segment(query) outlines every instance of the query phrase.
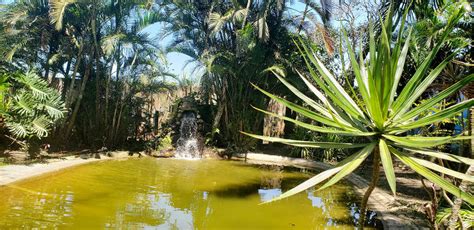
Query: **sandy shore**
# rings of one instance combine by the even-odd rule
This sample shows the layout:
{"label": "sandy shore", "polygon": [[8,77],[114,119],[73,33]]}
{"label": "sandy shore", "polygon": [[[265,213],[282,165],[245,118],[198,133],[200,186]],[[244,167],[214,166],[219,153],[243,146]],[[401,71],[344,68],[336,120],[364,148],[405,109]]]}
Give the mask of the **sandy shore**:
{"label": "sandy shore", "polygon": [[66,157],[68,158],[51,160],[45,163],[39,163],[28,165],[9,165],[0,167],[0,186],[2,186],[25,179],[32,177],[41,175],[47,173],[56,171],[70,167],[87,163],[103,160],[107,159],[105,158],[98,159],[92,158],[84,159],[76,157]]}
{"label": "sandy shore", "polygon": [[[0,186],[2,186],[22,180],[32,177],[39,176],[43,174],[61,170],[67,168],[79,165],[98,161],[125,158],[131,157],[128,151],[117,151],[115,152],[110,152],[109,155],[110,156],[100,155],[100,158],[89,157],[73,156],[66,157],[62,159],[51,159],[44,163],[38,163],[27,165],[8,165],[0,167]],[[137,154],[133,154],[134,157],[138,156]]]}

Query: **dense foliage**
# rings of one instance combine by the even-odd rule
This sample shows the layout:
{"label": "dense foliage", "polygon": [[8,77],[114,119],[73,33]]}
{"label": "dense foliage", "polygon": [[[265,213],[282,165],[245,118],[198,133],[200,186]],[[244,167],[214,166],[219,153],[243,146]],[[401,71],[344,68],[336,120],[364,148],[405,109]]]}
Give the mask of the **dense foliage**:
{"label": "dense foliage", "polygon": [[[144,108],[147,103],[151,103],[149,95],[154,93],[172,89],[175,84],[165,82],[163,76],[168,75],[162,60],[163,54],[147,34],[141,30],[154,22],[143,13],[151,8],[148,1],[60,1],[20,0],[3,6],[0,10],[1,29],[0,38],[0,54],[7,58],[0,61],[0,69],[5,73],[17,72],[25,74],[35,69],[49,85],[49,91],[59,92],[67,110],[65,118],[54,131],[47,140],[54,147],[83,148],[118,147],[130,140],[137,140],[138,132],[144,132],[142,126],[146,126],[150,130],[151,114],[145,113]],[[20,79],[35,80],[30,73]],[[21,132],[19,127],[10,126],[12,131]],[[37,134],[44,135],[44,130]]]}
{"label": "dense foliage", "polygon": [[3,120],[5,126],[13,136],[9,137],[15,142],[19,143],[22,139],[35,137],[42,138],[47,136],[52,125],[63,117],[65,112],[64,105],[58,92],[48,86],[47,82],[37,76],[36,74],[30,72],[26,74],[15,74],[7,75],[5,74],[0,77],[0,100],[2,104],[0,108],[0,116]]}

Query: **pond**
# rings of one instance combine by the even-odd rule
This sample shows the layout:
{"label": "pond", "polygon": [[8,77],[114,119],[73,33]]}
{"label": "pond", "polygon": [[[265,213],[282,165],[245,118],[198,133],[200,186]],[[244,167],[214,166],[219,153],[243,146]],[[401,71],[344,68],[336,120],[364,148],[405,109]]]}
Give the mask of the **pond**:
{"label": "pond", "polygon": [[354,196],[349,185],[341,183],[322,191],[308,191],[277,202],[261,205],[261,203],[275,197],[313,175],[296,169],[273,166],[258,166],[235,161],[161,159],[147,158],[136,159],[103,161],[75,167],[31,179],[0,188],[0,229],[11,228],[19,228],[106,229],[110,228],[129,229],[319,229],[323,228],[354,229],[354,220],[357,215]]}

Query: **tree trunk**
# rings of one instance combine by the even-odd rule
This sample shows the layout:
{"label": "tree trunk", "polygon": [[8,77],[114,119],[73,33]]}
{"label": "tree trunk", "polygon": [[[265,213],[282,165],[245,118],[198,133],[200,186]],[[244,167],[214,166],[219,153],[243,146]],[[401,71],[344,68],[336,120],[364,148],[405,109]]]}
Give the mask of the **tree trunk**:
{"label": "tree trunk", "polygon": [[249,13],[252,2],[252,0],[247,0],[246,13],[246,14],[243,20],[242,24],[242,28],[244,28],[246,24],[247,17]]}
{"label": "tree trunk", "polygon": [[[98,36],[96,24],[96,3],[98,3],[94,1],[93,12],[93,17],[91,23],[91,27],[95,52],[95,73],[96,95],[95,107],[96,113],[96,120],[95,124],[97,130],[103,130],[101,126],[102,122],[101,121],[102,116],[101,109],[100,95],[101,91],[100,86],[101,86],[100,81],[101,74],[100,63],[100,53],[101,55],[100,49],[98,43]],[[101,133],[98,135],[103,135],[103,132],[99,131]]]}
{"label": "tree trunk", "polygon": [[[276,137],[283,137],[285,128],[285,121],[280,118],[274,116],[266,115],[264,117],[263,131],[263,135],[265,136]],[[276,100],[272,99],[270,99],[267,106],[267,111],[277,114],[281,116],[285,116],[286,114],[286,106],[277,102]],[[267,144],[270,142],[266,141],[263,141],[263,144]]]}
{"label": "tree trunk", "polygon": [[375,147],[374,152],[373,164],[372,173],[372,179],[370,184],[364,195],[361,205],[360,212],[359,211],[360,216],[358,226],[359,224],[359,229],[363,229],[365,224],[366,219],[367,205],[370,196],[372,192],[375,188],[378,182],[379,178],[380,163],[379,160],[379,149]]}
{"label": "tree trunk", "polygon": [[[72,55],[68,62],[66,68],[65,72],[63,74],[66,79],[68,75],[69,77],[69,73],[72,63],[73,58]],[[63,84],[61,90],[60,89],[61,96],[64,100],[67,90],[67,89],[65,85],[65,79],[62,79]]]}
{"label": "tree trunk", "polygon": [[119,112],[118,119],[115,132],[113,138],[114,142],[114,146],[117,142],[117,135],[118,135],[121,122],[122,114],[125,103],[122,100]]}
{"label": "tree trunk", "polygon": [[49,49],[46,60],[45,65],[45,69],[44,78],[47,79],[49,78],[49,74],[51,66],[50,67],[50,63],[49,63],[52,57],[56,52],[56,51],[58,48],[59,44],[57,40],[58,36],[59,36],[57,32],[58,31],[53,31],[51,38],[49,40]]}
{"label": "tree trunk", "polygon": [[118,111],[118,109],[120,105],[120,97],[118,97],[116,102],[115,105],[114,113],[113,115],[111,128],[110,126],[109,131],[108,143],[111,145],[113,145],[114,140],[113,139],[115,129],[116,119]]}
{"label": "tree trunk", "polygon": [[304,22],[306,18],[307,12],[308,14],[308,9],[309,5],[307,1],[307,0],[305,2],[305,9],[304,9],[302,18],[300,22],[300,24],[298,28],[297,34],[299,34],[301,31],[303,27]]}
{"label": "tree trunk", "polygon": [[74,125],[77,114],[78,113],[85,88],[90,75],[90,71],[91,71],[90,67],[87,67],[83,78],[80,90],[78,96],[73,112],[69,121],[68,122],[64,137],[66,140],[68,139]]}
{"label": "tree trunk", "polygon": [[70,84],[69,89],[66,93],[66,97],[65,102],[67,108],[69,108],[72,103],[72,94],[73,94],[76,77],[81,61],[83,49],[83,42],[81,42],[79,49],[78,56],[77,54],[76,62],[74,68],[73,73],[71,76],[71,80]]}

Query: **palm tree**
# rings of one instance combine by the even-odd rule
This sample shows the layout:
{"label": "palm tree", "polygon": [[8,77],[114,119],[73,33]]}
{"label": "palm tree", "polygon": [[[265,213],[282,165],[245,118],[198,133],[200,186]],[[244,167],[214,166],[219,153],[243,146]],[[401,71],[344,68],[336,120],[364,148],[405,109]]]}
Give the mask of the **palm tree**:
{"label": "palm tree", "polygon": [[[303,116],[313,120],[316,124],[303,122],[259,109],[263,113],[275,116],[310,130],[318,132],[357,137],[362,138],[355,143],[316,142],[275,138],[245,133],[254,138],[301,147],[328,148],[360,148],[357,152],[337,164],[334,168],[321,173],[281,195],[276,200],[290,196],[326,181],[318,190],[329,187],[358,168],[368,156],[372,155],[373,167],[371,183],[361,202],[359,225],[363,227],[365,221],[366,207],[369,198],[379,179],[379,166],[381,162],[392,193],[396,195],[396,178],[392,162],[392,155],[418,173],[450,193],[474,205],[474,197],[433,172],[436,171],[453,177],[472,182],[473,178],[467,175],[438,165],[418,157],[418,154],[469,165],[474,165],[474,161],[468,158],[435,151],[432,147],[459,140],[473,138],[464,136],[430,137],[410,135],[410,131],[450,117],[474,105],[474,100],[468,100],[432,114],[421,114],[474,80],[473,73],[436,95],[414,107],[414,103],[436,78],[455,55],[451,55],[427,74],[429,67],[454,25],[459,19],[463,11],[459,6],[449,19],[440,40],[430,52],[403,88],[397,89],[403,71],[411,38],[409,31],[405,43],[402,39],[404,31],[400,30],[395,44],[390,43],[392,24],[391,16],[386,18],[379,41],[375,41],[373,29],[370,30],[369,54],[364,60],[360,54],[360,62],[356,60],[354,51],[349,45],[349,54],[358,87],[347,93],[335,78],[316,56],[313,50],[300,40],[299,46],[312,80],[308,80],[302,71],[299,75],[308,88],[319,99],[314,101],[289,83],[279,71],[273,71],[278,79],[311,108],[309,109],[274,95],[256,86],[261,92]],[[401,27],[404,28],[405,18],[401,22]]]}
{"label": "palm tree", "polygon": [[[74,43],[78,50],[75,66],[66,100],[72,111],[71,115],[63,130],[64,137],[68,137],[76,124],[81,106],[90,107],[81,103],[83,96],[87,96],[87,103],[95,105],[94,112],[96,116],[92,129],[105,131],[97,134],[104,138],[106,143],[115,143],[119,127],[125,128],[120,115],[125,110],[130,109],[124,100],[131,100],[131,93],[136,93],[130,87],[143,70],[149,66],[155,66],[160,64],[149,60],[158,61],[158,48],[145,33],[141,33],[143,28],[157,21],[147,10],[153,7],[148,1],[109,1],[103,2],[91,0],[63,1],[50,1],[51,7],[50,14],[51,22],[55,24],[55,29],[70,31],[75,39]],[[78,69],[82,69],[81,85],[75,94],[75,76]],[[92,44],[90,49],[84,49],[85,44]],[[88,84],[96,91],[89,92]],[[117,94],[111,93],[114,91],[122,92]],[[93,101],[91,95],[95,96]]]}
{"label": "palm tree", "polygon": [[[197,2],[185,1],[162,1],[162,10],[158,16],[165,24],[166,35],[173,35],[175,39],[168,51],[180,52],[189,56],[198,62],[201,70],[201,92],[208,103],[216,105],[213,125],[215,129],[221,130],[220,135],[229,143],[233,143],[238,148],[246,148],[252,146],[257,142],[234,131],[245,128],[257,130],[261,130],[263,125],[258,118],[264,116],[250,109],[247,104],[264,105],[268,103],[266,98],[255,93],[249,82],[256,82],[264,84],[268,87],[279,87],[280,83],[276,82],[265,69],[278,63],[286,66],[302,63],[301,59],[294,62],[288,60],[297,49],[291,42],[291,33],[289,32],[286,15],[287,5],[291,1],[280,0],[276,1],[201,1]],[[290,71],[289,75],[295,76],[295,73]]]}

